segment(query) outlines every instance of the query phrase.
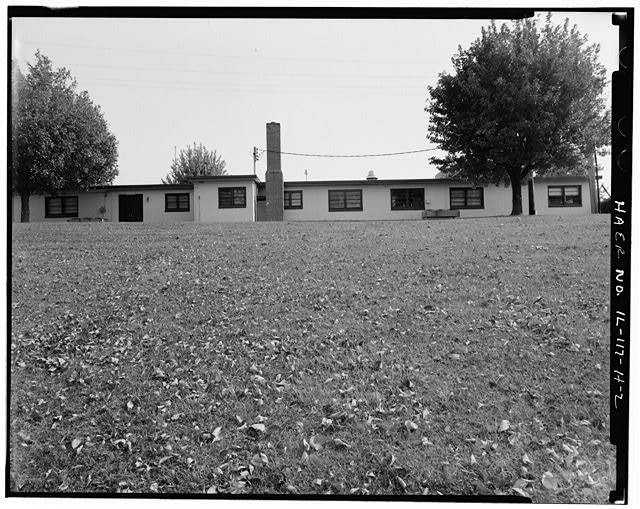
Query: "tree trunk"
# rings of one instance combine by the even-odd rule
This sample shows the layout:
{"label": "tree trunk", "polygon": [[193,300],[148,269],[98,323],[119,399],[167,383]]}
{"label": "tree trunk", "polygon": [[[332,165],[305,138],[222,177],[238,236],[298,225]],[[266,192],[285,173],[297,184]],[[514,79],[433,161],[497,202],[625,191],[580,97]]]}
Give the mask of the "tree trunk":
{"label": "tree trunk", "polygon": [[30,217],[29,204],[30,193],[25,191],[20,193],[21,201],[21,222],[29,222]]}
{"label": "tree trunk", "polygon": [[511,215],[514,216],[522,215],[522,188],[521,183],[520,170],[516,169],[515,171],[511,172],[509,176],[512,188],[512,210]]}

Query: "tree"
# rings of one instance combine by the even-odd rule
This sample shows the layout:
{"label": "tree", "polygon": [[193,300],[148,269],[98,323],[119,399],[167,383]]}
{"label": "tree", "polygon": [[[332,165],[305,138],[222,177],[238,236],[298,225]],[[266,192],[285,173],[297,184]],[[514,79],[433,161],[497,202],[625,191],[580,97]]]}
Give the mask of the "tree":
{"label": "tree", "polygon": [[29,222],[29,196],[35,193],[47,193],[54,194],[68,190],[81,190],[93,185],[111,183],[118,173],[117,164],[117,140],[110,131],[99,106],[93,104],[87,92],[76,92],[77,84],[69,71],[63,68],[53,69],[51,61],[37,51],[35,65],[28,65],[28,74],[23,77],[17,65],[13,65],[12,82],[12,179],[13,191],[21,195],[21,222]]}
{"label": "tree", "polygon": [[166,178],[161,181],[165,184],[170,184],[187,183],[190,178],[197,176],[226,175],[225,167],[227,163],[214,151],[208,151],[202,144],[196,145],[194,141],[193,147],[189,146],[185,149],[181,149],[179,157],[172,162],[171,169]]}
{"label": "tree", "polygon": [[522,214],[521,183],[533,171],[540,175],[563,168],[575,172],[594,151],[609,143],[609,113],[605,111],[602,93],[606,83],[606,69],[597,61],[599,46],[587,44],[587,38],[579,33],[576,27],[570,28],[568,18],[562,26],[554,26],[549,15],[540,29],[536,19],[518,20],[510,27],[504,23],[499,30],[494,22],[482,30],[482,35],[465,51],[461,47],[453,58],[454,74],[440,73],[436,87],[429,87],[430,102],[425,109],[430,115],[429,138],[447,153],[443,158],[433,157],[430,161],[448,176],[464,178],[473,181],[511,182],[512,190],[512,215]]}

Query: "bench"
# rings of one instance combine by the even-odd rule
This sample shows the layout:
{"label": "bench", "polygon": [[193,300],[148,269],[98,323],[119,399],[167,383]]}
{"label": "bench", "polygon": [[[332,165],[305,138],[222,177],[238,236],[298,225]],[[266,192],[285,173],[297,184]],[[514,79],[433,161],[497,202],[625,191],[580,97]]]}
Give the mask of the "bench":
{"label": "bench", "polygon": [[82,218],[77,217],[68,219],[67,218],[67,222],[105,222],[109,221],[105,218],[97,217],[89,218],[91,217],[84,217]]}
{"label": "bench", "polygon": [[460,210],[436,209],[428,209],[423,212],[422,217],[424,219],[439,219],[456,218],[460,217]]}

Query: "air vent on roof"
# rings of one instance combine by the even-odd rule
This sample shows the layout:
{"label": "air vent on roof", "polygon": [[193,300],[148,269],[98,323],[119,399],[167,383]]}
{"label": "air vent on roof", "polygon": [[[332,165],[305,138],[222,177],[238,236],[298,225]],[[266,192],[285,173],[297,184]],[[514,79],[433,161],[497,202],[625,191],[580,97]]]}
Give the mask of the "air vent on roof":
{"label": "air vent on roof", "polygon": [[369,170],[367,177],[367,180],[377,180],[377,177],[375,175],[373,170]]}

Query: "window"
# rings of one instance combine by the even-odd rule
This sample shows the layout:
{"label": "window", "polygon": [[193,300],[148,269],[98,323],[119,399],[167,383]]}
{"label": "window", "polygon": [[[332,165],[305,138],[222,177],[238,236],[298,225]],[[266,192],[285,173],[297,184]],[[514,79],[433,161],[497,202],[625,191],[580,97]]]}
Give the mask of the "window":
{"label": "window", "polygon": [[450,209],[454,210],[457,209],[480,209],[484,208],[483,197],[483,188],[450,188]]}
{"label": "window", "polygon": [[577,185],[578,186],[548,186],[548,207],[577,207],[582,206],[581,190],[581,186]]}
{"label": "window", "polygon": [[45,197],[45,217],[48,218],[78,217],[78,196],[66,196],[62,197]]}
{"label": "window", "polygon": [[165,196],[165,212],[187,212],[190,210],[190,206],[189,193],[166,193]]}
{"label": "window", "polygon": [[246,208],[246,187],[222,187],[218,189],[218,204],[219,208]]}
{"label": "window", "polygon": [[284,209],[302,209],[303,205],[302,196],[303,192],[301,191],[284,191]]}
{"label": "window", "polygon": [[362,200],[362,190],[328,190],[329,202],[329,211],[363,211]]}
{"label": "window", "polygon": [[390,193],[391,195],[391,210],[424,210],[424,189],[391,189]]}

